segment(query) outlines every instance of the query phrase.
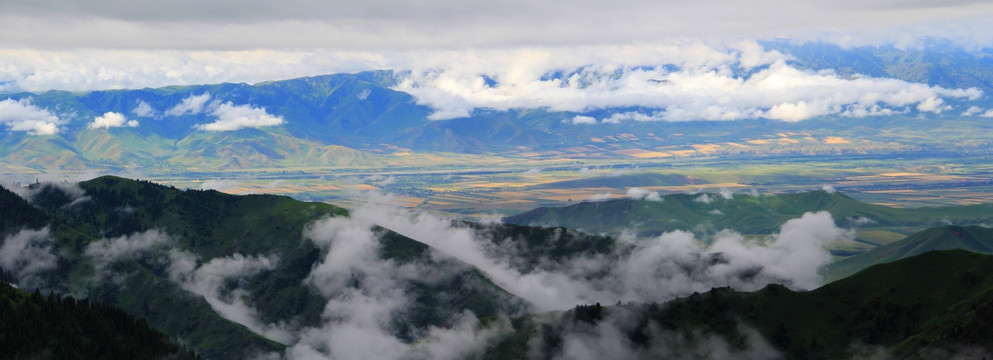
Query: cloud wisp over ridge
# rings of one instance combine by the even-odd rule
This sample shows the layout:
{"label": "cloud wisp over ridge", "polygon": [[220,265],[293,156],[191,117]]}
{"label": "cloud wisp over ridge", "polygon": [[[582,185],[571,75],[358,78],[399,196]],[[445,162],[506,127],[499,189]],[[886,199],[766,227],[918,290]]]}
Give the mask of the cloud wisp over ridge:
{"label": "cloud wisp over ridge", "polygon": [[[567,121],[576,124],[615,123],[625,121],[733,120],[763,118],[792,122],[823,116],[863,117],[906,113],[912,110],[937,114],[950,109],[945,99],[975,101],[984,95],[980,89],[951,89],[887,78],[845,77],[831,71],[803,70],[787,63],[790,57],[749,42],[742,42],[733,47],[714,47],[701,44],[684,44],[669,50],[658,50],[654,58],[641,63],[629,60],[625,63],[603,58],[593,64],[565,67],[548,59],[568,57],[564,54],[534,50],[502,62],[486,61],[476,67],[439,67],[411,73],[396,88],[414,94],[419,103],[436,109],[431,119],[440,120],[470,116],[475,109],[546,108],[553,111],[583,112],[611,108],[639,107],[657,110],[619,113],[598,119],[584,115],[574,117]],[[486,83],[484,76],[495,81]]]}
{"label": "cloud wisp over ridge", "polygon": [[[216,117],[215,121],[208,123],[194,125],[195,129],[207,131],[233,131],[245,128],[257,128],[281,125],[285,122],[282,117],[272,115],[263,107],[257,107],[250,104],[235,105],[232,101],[223,102],[217,99],[211,101],[212,97],[210,93],[205,92],[198,95],[192,94],[177,104],[163,112],[163,116],[180,116],[205,114]],[[136,106],[134,113],[151,114],[157,114],[156,110],[146,103],[142,102]]]}

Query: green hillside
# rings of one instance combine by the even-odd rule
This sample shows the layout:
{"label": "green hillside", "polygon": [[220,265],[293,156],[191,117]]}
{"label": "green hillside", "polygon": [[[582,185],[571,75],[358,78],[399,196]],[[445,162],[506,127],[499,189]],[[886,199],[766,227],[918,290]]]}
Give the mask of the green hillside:
{"label": "green hillside", "polygon": [[[544,359],[560,356],[565,339],[584,339],[588,343],[615,333],[602,329],[615,328],[619,338],[604,342],[632,344],[635,358],[653,358],[669,353],[689,358],[700,357],[723,346],[734,357],[748,357],[749,351],[762,350],[756,343],[765,342],[787,359],[839,359],[888,354],[897,358],[932,358],[951,357],[957,352],[993,349],[993,294],[993,257],[960,250],[927,253],[888,264],[874,266],[850,277],[809,292],[795,292],[778,285],[771,285],[759,291],[747,293],[721,288],[660,304],[632,304],[613,306],[584,306],[550,317],[530,317],[517,320],[520,330],[491,346],[491,358],[514,358],[538,350]],[[761,338],[757,341],[748,329],[754,329]],[[773,357],[766,350],[761,357]]]}
{"label": "green hillside", "polygon": [[114,307],[73,298],[52,295],[44,296],[36,290],[33,294],[13,287],[5,282],[0,282],[0,358],[9,359],[201,359],[172,341],[163,334],[149,327],[148,323]]}
{"label": "green hillside", "polygon": [[845,258],[829,264],[824,270],[825,275],[831,279],[839,279],[872,265],[891,262],[935,250],[942,250],[961,249],[982,254],[993,254],[993,229],[977,226],[944,226],[926,229],[913,234],[902,240],[874,248],[864,253]]}
{"label": "green hillside", "polygon": [[[6,209],[22,209],[39,220],[4,217],[8,233],[26,227],[49,226],[54,250],[60,259],[57,268],[48,278],[48,286],[61,292],[86,294],[90,299],[115,305],[136,316],[148,319],[150,325],[168,335],[180,339],[207,358],[239,358],[254,354],[280,351],[286,347],[220,315],[203,296],[192,293],[170,276],[169,267],[177,253],[191,254],[198,266],[217,259],[278,258],[272,268],[249,276],[238,282],[221,284],[221,292],[243,289],[245,302],[258,312],[259,321],[272,324],[285,323],[298,327],[319,326],[328,300],[304,281],[322,257],[321,249],[303,237],[307,226],[317,220],[348,215],[345,210],[328,204],[300,202],[284,196],[262,195],[235,196],[213,191],[184,191],[147,182],[106,176],[77,184],[86,195],[76,199],[61,187],[50,184],[33,184],[32,204],[5,190],[0,191]],[[528,304],[501,289],[472,267],[439,255],[430,247],[380,227],[375,231],[381,250],[379,256],[383,261],[399,264],[414,262],[452,274],[454,281],[440,284],[426,279],[412,278],[401,282],[405,295],[414,300],[404,312],[395,314],[396,336],[410,342],[430,326],[442,326],[454,316],[468,310],[481,317],[507,313],[520,313],[528,308]],[[142,240],[129,237],[150,234],[168,238],[136,255],[118,258],[101,265],[85,252],[92,244],[112,239],[137,245]]]}
{"label": "green hillside", "polygon": [[950,222],[963,225],[984,223],[993,219],[993,204],[962,206],[907,208],[895,208],[864,203],[837,192],[813,191],[802,193],[752,196],[739,194],[728,200],[717,194],[673,194],[664,196],[661,201],[622,199],[599,202],[586,202],[558,208],[540,208],[504,218],[504,222],[525,225],[560,226],[595,233],[617,234],[625,230],[634,230],[643,235],[653,235],[675,230],[693,230],[701,226],[717,229],[732,229],[747,234],[767,234],[775,231],[788,220],[802,216],[806,212],[829,211],[839,226],[865,229],[878,228],[897,228],[902,231],[909,229],[917,230]]}

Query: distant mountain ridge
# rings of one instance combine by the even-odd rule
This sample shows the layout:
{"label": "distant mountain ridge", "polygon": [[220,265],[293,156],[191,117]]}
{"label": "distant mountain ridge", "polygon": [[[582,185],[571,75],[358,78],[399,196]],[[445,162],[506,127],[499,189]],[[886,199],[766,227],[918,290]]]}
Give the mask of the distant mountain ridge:
{"label": "distant mountain ridge", "polygon": [[[397,90],[397,83],[405,74],[391,71],[372,71],[353,74],[336,74],[250,84],[231,83],[166,87],[156,89],[108,90],[81,92],[52,91],[1,95],[0,101],[17,101],[49,112],[60,120],[57,135],[31,135],[23,131],[8,131],[0,135],[0,163],[37,169],[119,169],[125,167],[151,170],[202,169],[243,169],[370,164],[382,162],[378,156],[407,151],[481,154],[516,153],[591,158],[623,158],[627,156],[673,156],[667,150],[734,143],[738,144],[711,154],[733,155],[742,153],[741,143],[749,140],[774,139],[777,133],[802,132],[813,140],[793,148],[778,146],[751,151],[792,154],[936,150],[967,152],[989,151],[981,132],[965,132],[946,139],[905,139],[900,134],[945,130],[944,121],[956,121],[956,125],[985,129],[983,120],[946,112],[939,114],[921,113],[913,107],[885,116],[868,116],[856,119],[828,116],[793,122],[760,119],[734,121],[735,131],[727,131],[725,121],[623,121],[618,123],[576,124],[572,120],[579,115],[602,119],[632,112],[649,114],[666,109],[627,107],[556,112],[545,108],[476,109],[465,119],[429,120],[434,109],[422,104],[413,95]],[[826,45],[794,45],[772,42],[764,46],[793,56],[791,63],[800,68],[901,79],[951,88],[977,88],[987,93],[976,103],[989,108],[993,77],[988,69],[992,58],[988,52],[967,53],[956,49],[908,50],[869,48],[843,49]],[[827,144],[817,138],[859,134],[872,141]],[[123,123],[90,128],[95,119],[109,113],[119,114]],[[920,114],[935,121],[905,123]],[[223,116],[227,125],[215,124]],[[852,127],[869,131],[851,132]]]}
{"label": "distant mountain ridge", "polygon": [[982,254],[993,254],[993,229],[981,226],[942,226],[926,229],[913,234],[902,240],[879,246],[864,253],[841,259],[826,266],[824,271],[831,279],[838,279],[843,278],[871,265],[891,262],[921,254],[929,251],[942,250],[960,249]]}
{"label": "distant mountain ridge", "polygon": [[660,201],[638,200],[627,198],[595,202],[589,201],[563,207],[544,207],[503,218],[504,222],[522,225],[560,226],[595,233],[618,234],[626,229],[649,235],[676,230],[692,230],[703,223],[716,230],[731,229],[747,234],[770,234],[787,220],[801,216],[806,212],[824,210],[830,212],[840,227],[916,227],[920,229],[942,225],[949,221],[959,224],[981,224],[993,220],[993,204],[962,206],[907,208],[895,208],[864,203],[838,192],[812,191],[802,193],[763,195],[705,193],[695,194],[672,194],[661,197]]}
{"label": "distant mountain ridge", "polygon": [[[239,358],[259,353],[278,352],[287,346],[262,335],[260,328],[252,328],[236,321],[246,321],[216,308],[226,300],[250,304],[260,324],[285,324],[295,326],[317,326],[322,319],[326,296],[315,290],[306,278],[321,262],[322,250],[306,238],[307,226],[330,217],[347,218],[346,210],[323,203],[304,203],[283,196],[263,195],[234,196],[214,191],[181,190],[147,182],[106,176],[75,184],[35,184],[30,191],[31,203],[0,187],[0,217],[3,221],[0,246],[39,253],[47,266],[36,274],[27,266],[11,275],[59,292],[86,294],[88,298],[117,306],[136,316],[146,318],[151,326],[184,342],[207,358]],[[439,283],[417,278],[400,281],[398,290],[415,300],[409,308],[394,315],[399,338],[412,340],[430,326],[440,326],[466,310],[481,317],[524,311],[530,304],[498,287],[471,266],[435,254],[435,249],[383,228],[371,229],[381,250],[373,255],[390,264],[428,264],[453,276],[452,282]],[[200,281],[216,276],[204,271],[243,266],[243,271],[225,276],[237,278],[220,284],[219,293],[203,292]],[[344,286],[361,286],[361,270],[354,270],[355,279]],[[21,210],[34,220],[16,217]]]}

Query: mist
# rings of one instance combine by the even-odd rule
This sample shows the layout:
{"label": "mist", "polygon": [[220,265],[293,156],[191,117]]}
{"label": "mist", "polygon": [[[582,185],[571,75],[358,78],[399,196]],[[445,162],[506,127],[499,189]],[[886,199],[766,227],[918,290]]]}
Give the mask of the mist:
{"label": "mist", "polygon": [[[323,310],[321,326],[300,329],[292,336],[298,340],[281,356],[289,359],[354,358],[462,358],[485,351],[488,345],[515,330],[506,318],[482,327],[475,314],[467,311],[455,317],[443,328],[431,326],[418,332],[412,343],[397,336],[396,320],[415,302],[405,290],[405,282],[414,277],[427,281],[448,282],[454,271],[462,271],[467,265],[479,269],[496,284],[533,304],[537,313],[570,309],[581,304],[627,302],[647,303],[660,302],[726,285],[741,290],[756,290],[772,282],[798,289],[810,289],[824,283],[816,271],[831,259],[824,247],[839,241],[850,241],[854,233],[837,227],[828,212],[808,213],[783,225],[779,233],[760,239],[749,239],[728,229],[717,234],[711,246],[695,238],[692,233],[677,231],[646,239],[625,238],[617,246],[631,248],[619,256],[578,256],[557,263],[545,261],[530,270],[520,264],[520,248],[511,243],[497,246],[484,227],[479,230],[443,217],[370,203],[353,211],[350,217],[331,217],[310,224],[302,235],[321,249],[322,257],[303,282],[328,299]],[[779,356],[756,331],[745,329],[746,347],[733,349],[720,337],[705,335],[690,337],[658,332],[650,350],[635,347],[622,335],[632,320],[622,308],[611,308],[616,314],[593,328],[565,329],[560,358],[655,358],[659,356],[717,359],[745,355],[760,358],[775,358]],[[384,230],[377,225],[432,246],[432,261],[446,262],[445,267],[418,262],[400,264],[380,257],[380,239]],[[543,321],[558,322],[555,315]],[[537,338],[530,346],[539,346]]]}
{"label": "mist", "polygon": [[45,275],[58,268],[58,257],[54,251],[51,236],[50,228],[46,226],[39,230],[25,229],[4,237],[0,250],[0,267],[16,276],[16,286],[26,289],[46,288],[50,286]]}

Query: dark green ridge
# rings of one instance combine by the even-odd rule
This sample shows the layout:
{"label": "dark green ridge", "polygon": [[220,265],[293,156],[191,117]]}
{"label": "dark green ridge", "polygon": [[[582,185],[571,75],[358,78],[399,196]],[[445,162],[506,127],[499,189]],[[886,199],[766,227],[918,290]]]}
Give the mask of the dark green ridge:
{"label": "dark green ridge", "polygon": [[0,236],[26,228],[31,229],[37,229],[45,226],[50,220],[48,215],[43,211],[36,208],[18,195],[0,185]]}
{"label": "dark green ridge", "polygon": [[942,226],[926,229],[913,234],[902,240],[874,248],[864,253],[841,259],[826,266],[823,272],[829,279],[839,279],[872,265],[891,262],[908,257],[918,255],[933,250],[942,250],[961,249],[982,254],[993,254],[993,229],[979,226]]}
{"label": "dark green ridge", "polygon": [[163,334],[149,327],[147,322],[112,306],[86,300],[51,295],[44,296],[36,290],[33,294],[13,287],[5,282],[0,282],[0,357],[7,359],[199,359],[200,357],[171,341]]}
{"label": "dark green ridge", "polygon": [[[561,352],[562,340],[569,335],[586,334],[595,325],[603,321],[620,321],[622,334],[638,349],[650,353],[653,347],[672,347],[674,337],[685,343],[709,344],[705,337],[716,335],[726,342],[731,351],[745,351],[749,346],[745,329],[754,329],[773,347],[788,359],[848,359],[861,354],[859,349],[882,350],[897,358],[941,358],[964,350],[993,349],[993,295],[993,256],[977,254],[962,250],[932,251],[891,263],[873,266],[856,274],[812,291],[796,292],[779,285],[770,285],[756,292],[739,292],[724,287],[661,304],[631,304],[611,306],[580,306],[564,313],[518,318],[513,322],[517,331],[498,340],[489,346],[486,358],[499,359],[526,356],[537,350],[542,358],[552,358]],[[687,352],[700,349],[690,345]]]}
{"label": "dark green ridge", "polygon": [[[120,281],[95,279],[93,263],[83,253],[90,242],[152,230],[162,231],[175,241],[174,247],[196,254],[203,262],[237,253],[247,256],[280,255],[276,268],[248,278],[244,284],[250,305],[259,311],[261,321],[269,323],[285,322],[302,326],[318,326],[326,300],[304,281],[321,257],[321,250],[303,236],[309,223],[331,216],[347,216],[346,210],[328,204],[301,202],[285,196],[261,195],[234,196],[215,191],[181,190],[144,181],[105,176],[77,184],[86,192],[85,200],[75,201],[55,185],[37,183],[33,203],[39,207],[26,206],[52,224],[53,250],[61,257],[58,268],[47,282],[49,287],[65,293],[83,293],[95,300],[118,306],[136,316],[146,318],[153,327],[173,337],[179,338],[209,359],[241,358],[262,352],[279,352],[286,346],[264,338],[216,314],[204,299],[184,290],[168,279],[168,273],[159,260],[168,255],[158,251],[142,259],[122,259],[109,265],[107,271],[120,277]],[[470,266],[438,254],[430,247],[386,229],[377,228],[382,259],[399,263],[417,261],[432,267],[450,269],[451,281],[439,283],[411,280],[404,283],[404,290],[414,302],[411,308],[396,314],[394,320],[398,338],[410,341],[428,326],[444,326],[451,318],[468,309],[479,317],[524,313],[530,305],[491,282],[482,273]],[[11,201],[26,202],[12,194]]]}

